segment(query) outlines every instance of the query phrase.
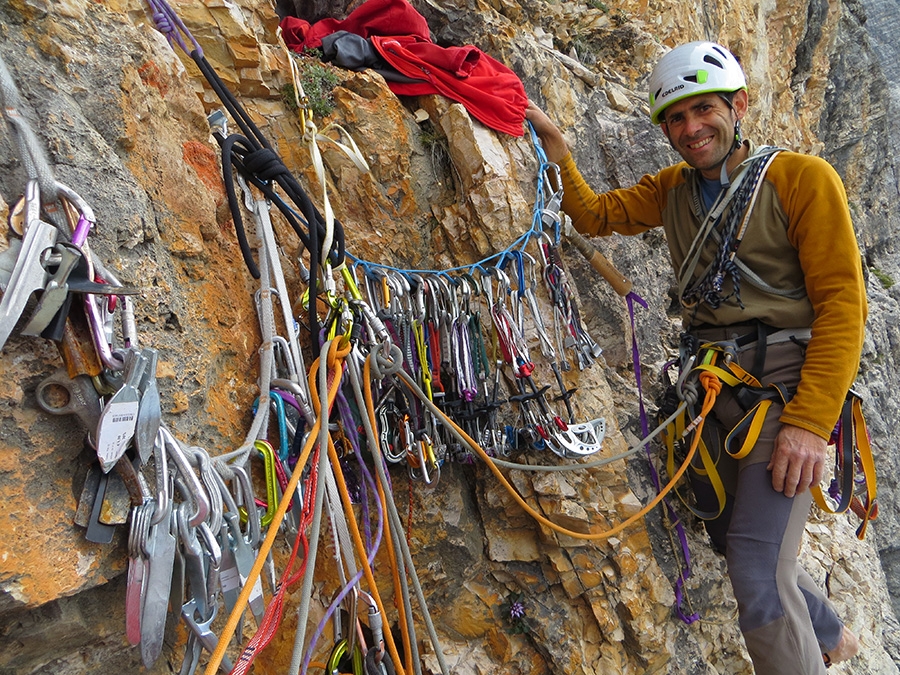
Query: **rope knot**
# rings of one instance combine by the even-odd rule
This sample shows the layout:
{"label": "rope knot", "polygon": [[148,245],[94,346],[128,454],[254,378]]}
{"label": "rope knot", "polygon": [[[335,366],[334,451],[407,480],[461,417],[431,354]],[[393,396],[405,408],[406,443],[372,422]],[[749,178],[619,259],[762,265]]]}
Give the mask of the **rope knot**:
{"label": "rope knot", "polygon": [[722,386],[722,382],[714,373],[707,371],[700,372],[699,379],[701,383],[702,383],[708,394],[711,393],[717,396],[721,392]]}
{"label": "rope knot", "polygon": [[349,355],[352,345],[349,339],[345,336],[338,336],[330,342],[326,356],[327,364],[330,370],[333,370],[341,365],[344,359]]}
{"label": "rope knot", "polygon": [[685,381],[683,384],[681,389],[677,392],[680,398],[691,405],[695,405],[699,399],[699,394],[696,382],[690,381]]}
{"label": "rope knot", "polygon": [[370,352],[369,358],[371,365],[373,375],[378,379],[383,379],[402,370],[403,358],[402,352],[398,346],[393,344],[382,343],[387,346],[386,354],[384,349],[376,349]]}
{"label": "rope knot", "polygon": [[171,21],[168,15],[162,11],[158,10],[153,12],[152,16],[158,31],[168,37],[172,34],[176,32],[176,28]]}
{"label": "rope knot", "polygon": [[244,165],[248,172],[267,182],[272,180],[281,175],[289,174],[289,171],[275,151],[269,148],[261,148],[261,149],[249,152],[243,157]]}

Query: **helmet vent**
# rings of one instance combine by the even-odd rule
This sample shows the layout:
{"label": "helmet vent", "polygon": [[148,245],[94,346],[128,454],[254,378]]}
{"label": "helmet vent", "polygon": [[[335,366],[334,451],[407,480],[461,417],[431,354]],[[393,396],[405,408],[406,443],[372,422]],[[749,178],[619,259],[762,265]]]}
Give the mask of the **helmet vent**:
{"label": "helmet vent", "polygon": [[649,96],[651,121],[656,124],[660,123],[667,107],[676,102],[698,94],[730,93],[747,87],[745,75],[737,59],[726,48],[714,43],[699,41],[678,46],[664,55],[653,69],[647,87]]}
{"label": "helmet vent", "polygon": [[703,56],[703,61],[724,70],[724,65],[722,62],[707,54]]}

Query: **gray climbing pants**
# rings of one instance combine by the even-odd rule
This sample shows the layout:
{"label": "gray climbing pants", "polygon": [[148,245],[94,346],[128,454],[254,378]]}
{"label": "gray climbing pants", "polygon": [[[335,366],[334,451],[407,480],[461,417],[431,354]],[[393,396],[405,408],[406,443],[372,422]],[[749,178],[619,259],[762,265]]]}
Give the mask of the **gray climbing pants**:
{"label": "gray climbing pants", "polygon": [[[726,555],[728,572],[738,604],[740,628],[757,675],[816,675],[826,673],[822,654],[837,647],[842,634],[842,624],[830,602],[798,562],[799,547],[811,505],[811,496],[808,490],[790,499],[773,489],[771,475],[766,467],[773,451],[775,438],[782,425],[778,419],[784,406],[774,403],[770,408],[758,440],[749,455],[736,461],[722,450],[725,435],[744,417],[745,411],[728,386],[723,386],[711,415],[705,424],[703,437],[713,457],[719,452],[718,468],[726,489],[726,507],[717,520],[707,521],[707,529],[716,547]],[[767,346],[761,382],[782,382],[792,390],[798,384],[804,357],[804,346],[788,341]],[[716,498],[709,484],[696,475],[692,480],[699,508],[707,510],[715,509]],[[734,338],[734,329],[707,329],[696,333],[704,342]],[[756,350],[753,342],[738,352],[738,363],[748,371],[753,367]]]}

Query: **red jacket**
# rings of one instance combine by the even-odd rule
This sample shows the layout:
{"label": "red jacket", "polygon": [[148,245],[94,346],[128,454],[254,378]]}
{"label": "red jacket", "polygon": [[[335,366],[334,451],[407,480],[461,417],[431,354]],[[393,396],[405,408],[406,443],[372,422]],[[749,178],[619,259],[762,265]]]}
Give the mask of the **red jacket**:
{"label": "red jacket", "polygon": [[432,43],[426,20],[405,0],[368,0],[343,20],[325,19],[312,24],[294,17],[285,17],[281,23],[283,38],[290,49],[297,51],[319,47],[323,37],[340,30],[351,32],[368,39],[388,63],[402,74],[421,81],[414,83],[387,82],[390,89],[398,95],[422,95],[438,93],[463,104],[471,115],[489,127],[516,136],[522,136],[527,97],[519,77],[507,67],[473,46],[444,48]]}

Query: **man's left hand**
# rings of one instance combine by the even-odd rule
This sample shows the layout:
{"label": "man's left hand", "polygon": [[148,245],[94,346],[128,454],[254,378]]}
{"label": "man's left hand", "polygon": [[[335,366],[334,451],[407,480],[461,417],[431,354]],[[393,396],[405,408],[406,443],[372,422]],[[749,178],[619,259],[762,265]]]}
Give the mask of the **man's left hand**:
{"label": "man's left hand", "polygon": [[772,473],[772,483],[775,490],[790,498],[819,483],[822,477],[825,463],[827,441],[815,434],[802,428],[785,424],[776,437],[772,457],[767,467]]}

